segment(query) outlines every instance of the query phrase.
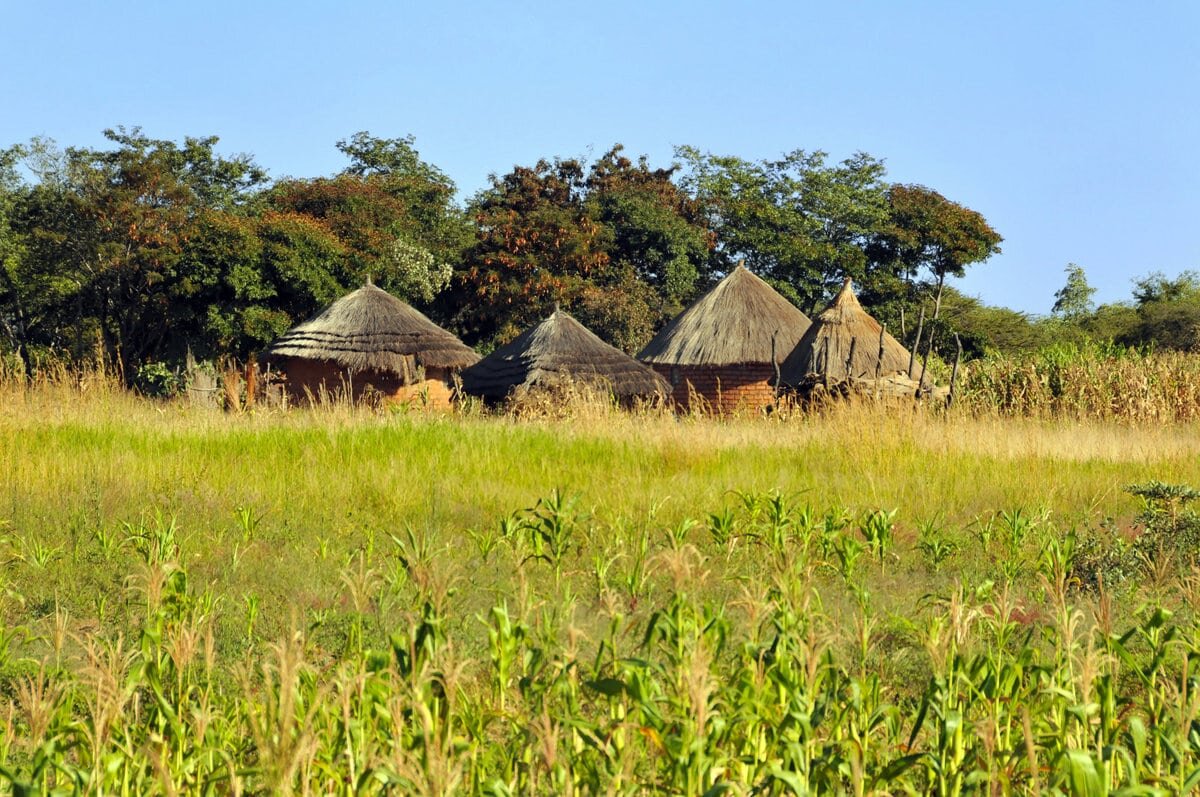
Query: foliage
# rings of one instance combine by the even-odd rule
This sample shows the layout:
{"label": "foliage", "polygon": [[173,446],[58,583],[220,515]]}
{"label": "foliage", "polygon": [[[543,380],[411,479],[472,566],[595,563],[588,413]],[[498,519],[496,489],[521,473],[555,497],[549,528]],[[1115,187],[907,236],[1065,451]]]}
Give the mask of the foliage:
{"label": "foliage", "polygon": [[633,163],[618,144],[590,166],[576,159],[540,161],[532,167],[518,166],[475,196],[470,207],[478,228],[478,239],[447,298],[453,304],[454,323],[470,340],[503,343],[542,318],[555,303],[574,313],[603,338],[631,352],[642,346],[662,323],[692,298],[702,283],[711,237],[695,204],[671,182],[673,169],[652,169],[644,157]]}
{"label": "foliage", "polygon": [[180,375],[173,371],[164,364],[156,362],[147,362],[139,366],[133,385],[144,395],[155,398],[170,398],[178,394],[183,385]]}
{"label": "foliage", "polygon": [[1200,348],[1200,275],[1186,270],[1172,279],[1159,272],[1154,272],[1133,281],[1132,301],[1101,305],[1093,311],[1077,313],[1066,319],[1070,323],[1065,327],[1076,335],[1083,335],[1098,341],[1114,342],[1127,346],[1184,351],[1194,351]]}
{"label": "foliage", "polygon": [[687,168],[680,183],[700,203],[719,244],[713,252],[713,271],[726,273],[741,259],[755,272],[782,287],[810,315],[850,276],[867,295],[885,295],[896,287],[895,273],[878,272],[867,253],[868,243],[887,220],[885,170],[882,162],[862,152],[831,166],[825,152],[796,150],[775,161],[750,162],[740,158],[705,154],[692,147],[681,147],[676,152]]}
{"label": "foliage", "polygon": [[[426,303],[444,286],[473,233],[454,200],[454,186],[439,170],[421,161],[410,139],[382,140],[363,132],[338,145],[352,161],[343,173],[331,178],[279,181],[264,192],[266,174],[246,156],[224,157],[215,153],[217,138],[186,138],[182,144],[149,138],[137,129],[106,131],[109,149],[60,149],[44,139],[7,151],[0,160],[0,323],[10,349],[58,350],[79,361],[99,351],[133,382],[141,363],[180,361],[187,347],[203,356],[250,356],[294,324],[371,275],[388,289]],[[18,180],[13,166],[20,157],[39,180],[29,186]]]}
{"label": "foliage", "polygon": [[1126,491],[1143,499],[1143,510],[1136,519],[1144,526],[1144,532],[1136,539],[1135,551],[1149,563],[1167,557],[1182,567],[1193,563],[1200,552],[1200,514],[1188,505],[1200,497],[1200,491],[1187,485],[1150,481],[1128,486]]}
{"label": "foliage", "polygon": [[[1087,335],[1069,325],[1057,324],[1048,319],[1041,319],[1006,308],[986,305],[979,299],[964,295],[952,287],[946,286],[943,296],[941,317],[936,323],[927,318],[925,322],[938,329],[934,337],[934,351],[945,357],[953,357],[954,351],[953,333],[958,333],[964,348],[964,357],[969,360],[981,358],[989,354],[1003,354],[1013,356],[1036,351],[1056,343],[1070,342],[1076,338],[1081,344]],[[907,321],[909,337],[915,334],[915,320],[910,317]]]}
{"label": "foliage", "polygon": [[1188,351],[1200,351],[1200,273],[1185,271],[1173,280],[1157,272],[1135,282],[1134,293],[1138,321],[1125,342],[1132,344],[1152,343],[1160,347]]}
{"label": "foliage", "polygon": [[246,157],[223,158],[214,153],[216,138],[186,139],[182,145],[146,137],[138,128],[105,131],[113,149],[69,149],[62,154],[44,145],[39,151],[46,180],[18,192],[14,226],[23,247],[4,313],[20,320],[25,345],[57,346],[81,356],[96,345],[132,379],[137,364],[169,354],[173,344],[189,333],[185,310],[205,279],[189,267],[195,260],[187,256],[194,221],[207,209],[220,214],[237,215],[245,212],[250,192],[265,180],[265,174]]}
{"label": "foliage", "polygon": [[1000,251],[1001,236],[991,227],[980,213],[947,199],[937,192],[924,186],[896,184],[887,189],[888,221],[871,243],[872,257],[887,264],[911,281],[923,270],[928,272],[935,287],[933,319],[938,319],[946,276],[963,277],[967,266],[984,261]]}
{"label": "foliage", "polygon": [[17,236],[12,226],[14,207],[20,182],[17,172],[17,165],[25,154],[24,149],[17,145],[0,151],[0,331],[10,351],[18,351],[24,341],[24,324],[23,303],[17,298],[23,293],[19,271],[21,255]]}
{"label": "foliage", "polygon": [[1076,319],[1084,317],[1093,310],[1091,298],[1097,290],[1089,285],[1083,268],[1071,262],[1065,269],[1067,277],[1065,286],[1055,293],[1055,303],[1052,309],[1053,313],[1067,319]]}
{"label": "foliage", "polygon": [[[603,586],[586,598],[565,568],[542,580],[543,567],[579,548],[595,549],[597,564],[622,561],[632,529],[612,530],[574,512],[571,499],[558,492],[506,524],[525,542],[500,557],[516,590],[462,603],[451,550],[409,528],[390,553],[368,542],[350,557],[333,598],[345,608],[340,626],[326,610],[273,640],[257,631],[258,596],[246,595],[246,624],[239,605],[223,602],[190,565],[197,542],[161,513],[126,526],[123,539],[98,538],[87,548],[140,575],[120,582],[124,631],[75,633],[76,619],[57,605],[44,619],[45,637],[24,626],[0,626],[0,665],[7,732],[0,739],[0,783],[14,794],[66,790],[135,793],[230,791],[240,793],[635,794],[977,793],[980,789],[1061,794],[1185,793],[1200,783],[1200,706],[1180,698],[1200,688],[1197,616],[1188,603],[1200,584],[1183,574],[1174,589],[1118,615],[1106,595],[1094,600],[1071,590],[1066,568],[1073,554],[1056,527],[1017,508],[979,519],[973,560],[1042,554],[1024,563],[1034,574],[1001,566],[972,579],[943,580],[923,601],[884,611],[870,587],[887,577],[884,563],[847,555],[885,537],[898,512],[866,511],[861,542],[844,506],[817,507],[777,493],[747,492],[710,514],[728,533],[707,542],[687,539],[694,524],[681,523],[661,545],[636,544],[657,573],[636,600]],[[244,636],[239,650],[226,650],[213,635],[233,622]],[[238,522],[242,541],[265,531],[248,510]],[[736,599],[713,587],[729,578],[744,584]],[[41,570],[29,555],[18,566]]]}
{"label": "foliage", "polygon": [[420,159],[412,138],[380,139],[363,131],[337,145],[352,163],[336,177],[282,181],[273,186],[267,198],[270,205],[281,212],[299,214],[315,220],[337,238],[346,253],[347,284],[361,283],[368,278],[407,300],[428,304],[448,283],[450,274],[473,237],[465,215],[454,202],[455,185],[442,171]]}

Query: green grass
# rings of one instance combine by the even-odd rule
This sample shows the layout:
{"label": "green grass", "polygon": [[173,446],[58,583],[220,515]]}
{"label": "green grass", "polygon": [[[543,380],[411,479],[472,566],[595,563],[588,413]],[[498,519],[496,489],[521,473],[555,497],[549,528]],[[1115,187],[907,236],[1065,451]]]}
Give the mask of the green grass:
{"label": "green grass", "polygon": [[[348,771],[368,778],[367,790],[448,792],[701,791],[725,782],[735,792],[816,789],[969,792],[968,776],[1083,794],[1090,745],[1135,748],[1135,717],[1164,745],[1129,765],[1096,753],[1107,784],[1178,789],[1198,763],[1187,723],[1165,727],[1167,706],[1188,712],[1200,636],[1190,606],[1200,590],[1181,561],[1113,585],[1109,598],[1072,590],[1052,553],[1070,531],[1129,535],[1141,504],[1121,488],[1149,480],[1200,485],[1200,438],[1195,427],[1028,420],[852,406],[809,416],[721,421],[587,409],[559,420],[428,416],[348,410],[231,415],[143,401],[112,390],[10,386],[0,396],[0,739],[0,778],[107,785],[105,791],[246,789],[343,791]],[[117,668],[117,692],[140,701],[120,730],[98,726],[99,675]],[[1173,635],[1149,682],[1144,677],[1163,623],[1151,628],[1154,606],[1176,611]],[[1106,718],[1094,685],[1102,675],[1123,714]],[[961,739],[937,730],[950,715],[968,718]],[[977,680],[1008,667],[1004,695]],[[44,740],[59,770],[36,770]],[[198,731],[196,713],[215,712]]]}
{"label": "green grass", "polygon": [[[276,628],[286,620],[285,599],[303,584],[324,590],[337,582],[338,566],[371,535],[384,540],[411,525],[460,552],[471,544],[466,531],[491,528],[500,518],[558,489],[576,496],[599,524],[643,523],[651,514],[662,528],[723,505],[732,493],[778,491],[820,507],[841,506],[856,511],[896,507],[901,537],[913,538],[918,523],[935,517],[952,526],[964,526],[979,516],[1014,507],[1047,511],[1066,524],[1132,516],[1137,504],[1119,488],[1148,478],[1200,484],[1200,442],[1191,427],[1143,428],[951,417],[853,408],[810,419],[713,421],[599,413],[564,421],[515,422],[504,418],[462,418],[346,411],[232,416],[117,396],[34,396],[0,418],[0,505],[10,536],[64,547],[64,564],[19,587],[43,603],[56,598],[79,616],[87,613],[93,588],[81,589],[78,558],[96,533],[161,515],[177,523],[196,572],[212,579],[217,593],[262,593],[265,627]],[[240,541],[234,515],[244,507],[259,519],[254,540]],[[237,569],[229,568],[236,544],[244,547]],[[319,562],[314,551],[327,540],[326,558]]]}

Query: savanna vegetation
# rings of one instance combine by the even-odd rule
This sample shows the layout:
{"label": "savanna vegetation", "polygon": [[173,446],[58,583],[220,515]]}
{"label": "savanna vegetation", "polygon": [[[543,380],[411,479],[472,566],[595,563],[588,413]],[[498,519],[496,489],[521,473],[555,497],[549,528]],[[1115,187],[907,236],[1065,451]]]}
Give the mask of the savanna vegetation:
{"label": "savanna vegetation", "polygon": [[[119,128],[104,149],[65,148],[37,139],[0,157],[0,794],[813,794],[1179,794],[1200,785],[1198,484],[1200,277],[1151,274],[1136,281],[1131,302],[1095,308],[1083,268],[1070,264],[1051,316],[1036,319],[961,295],[947,282],[997,252],[1002,239],[980,214],[922,186],[890,184],[881,160],[799,151],[762,163],[679,148],[676,164],[658,168],[615,147],[592,163],[554,158],[515,168],[463,203],[446,174],[420,158],[413,141],[358,134],[338,144],[348,166],[330,177],[273,179],[248,156],[220,156],[215,137],[168,142]],[[469,401],[440,416],[403,406],[220,411],[179,398],[178,366],[188,352],[205,361],[244,360],[301,318],[370,276],[483,350],[508,339],[558,301],[612,343],[630,351],[740,258],[807,312],[849,275],[870,310],[909,343],[919,323],[939,377],[960,342],[965,356],[953,404],[851,401],[720,420],[583,401],[486,411]]]}
{"label": "savanna vegetation", "polygon": [[843,403],[801,414],[714,420],[580,404],[546,420],[462,409],[455,417],[333,404],[310,411],[258,410],[241,415],[140,398],[101,373],[62,372],[61,378],[4,382],[0,419],[0,793],[257,793],[678,794],[936,793],[1180,794],[1200,781],[1196,656],[1200,650],[1200,572],[1195,569],[1200,440],[1193,422],[1148,423],[1145,416],[1095,416],[1066,400],[1019,416],[969,390],[955,407]]}

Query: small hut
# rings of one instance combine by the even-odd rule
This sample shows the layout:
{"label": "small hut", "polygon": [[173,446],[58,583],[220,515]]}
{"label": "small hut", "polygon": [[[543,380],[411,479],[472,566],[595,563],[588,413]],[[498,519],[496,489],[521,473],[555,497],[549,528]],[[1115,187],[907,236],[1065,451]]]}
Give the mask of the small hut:
{"label": "small hut", "polygon": [[462,372],[463,388],[465,392],[491,400],[503,399],[516,389],[554,386],[569,383],[580,383],[611,392],[619,400],[627,401],[637,398],[667,397],[671,391],[670,385],[651,369],[603,341],[566,312],[556,307],[549,317]]}
{"label": "small hut", "polygon": [[671,382],[673,401],[682,408],[688,408],[694,396],[699,398],[707,408],[717,412],[729,412],[740,408],[759,409],[773,404],[778,364],[790,353],[811,323],[798,308],[740,263],[731,273],[665,327],[638,355],[638,359],[650,365]]}
{"label": "small hut", "polygon": [[864,310],[853,291],[851,281],[848,277],[835,298],[815,319],[781,366],[781,380],[785,385],[800,386],[819,379],[823,384],[891,380],[903,373],[906,382],[910,359],[910,353],[870,315]]}
{"label": "small hut", "polygon": [[476,363],[480,356],[451,333],[438,326],[414,308],[370,282],[329,305],[318,314],[282,335],[263,355],[262,360],[285,376],[287,392],[296,399],[338,394],[357,400],[367,394],[378,394],[396,401],[419,401],[431,406],[448,406],[452,395],[451,376],[462,368]]}

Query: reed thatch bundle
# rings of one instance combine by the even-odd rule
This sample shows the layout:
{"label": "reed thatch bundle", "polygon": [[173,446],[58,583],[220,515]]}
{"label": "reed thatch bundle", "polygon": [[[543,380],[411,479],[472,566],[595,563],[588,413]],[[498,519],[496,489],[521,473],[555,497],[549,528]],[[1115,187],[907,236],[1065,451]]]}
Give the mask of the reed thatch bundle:
{"label": "reed thatch bundle", "polygon": [[883,331],[881,324],[864,310],[852,289],[851,280],[847,278],[843,286],[828,307],[819,314],[784,361],[780,370],[781,381],[788,385],[799,385],[812,374],[829,380],[868,379],[907,372],[911,355],[894,337]]}
{"label": "reed thatch bundle", "polygon": [[811,323],[807,316],[765,282],[740,264],[734,270],[663,329],[636,357],[643,362],[661,365],[698,365],[719,366],[752,363],[779,363],[794,347]]}
{"label": "reed thatch bundle", "polygon": [[647,367],[603,341],[563,310],[557,309],[547,318],[461,373],[464,392],[492,399],[502,399],[517,387],[550,386],[568,381],[584,383],[608,390],[619,398],[667,396],[672,389],[667,381]]}
{"label": "reed thatch bundle", "polygon": [[332,303],[311,319],[298,325],[279,338],[263,355],[264,362],[283,361],[294,358],[329,362],[352,373],[367,371],[396,374],[409,379],[412,365],[436,369],[457,369],[477,363],[479,355],[452,334],[438,326],[410,305],[369,283]]}

